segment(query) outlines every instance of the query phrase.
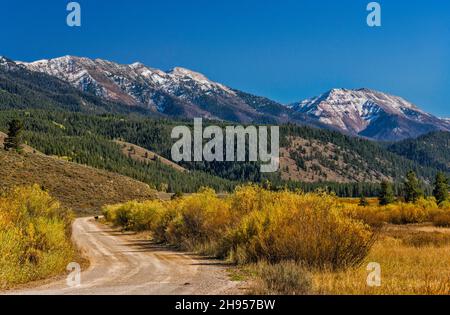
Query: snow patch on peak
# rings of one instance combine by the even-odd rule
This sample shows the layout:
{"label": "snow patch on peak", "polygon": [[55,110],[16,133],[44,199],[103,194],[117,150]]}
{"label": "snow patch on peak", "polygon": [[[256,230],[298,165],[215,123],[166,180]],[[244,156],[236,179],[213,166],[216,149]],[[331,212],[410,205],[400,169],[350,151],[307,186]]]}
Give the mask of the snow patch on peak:
{"label": "snow patch on peak", "polygon": [[207,83],[212,82],[202,74],[185,68],[180,67],[176,67],[169,71],[169,74],[172,74],[176,76],[180,76],[183,77],[183,76],[191,78],[197,81]]}
{"label": "snow patch on peak", "polygon": [[192,71],[192,70],[180,67],[175,67],[167,73],[176,80],[183,80],[186,78],[190,79],[199,84],[201,89],[204,91],[219,89],[229,94],[236,95],[236,93],[227,87],[219,83],[210,80],[204,75],[198,72]]}
{"label": "snow patch on peak", "polygon": [[135,62],[129,65],[131,67],[129,68],[136,69],[137,69],[145,67],[145,65],[143,63],[139,62]]}
{"label": "snow patch on peak", "polygon": [[330,125],[347,132],[354,133],[359,133],[383,114],[400,116],[420,122],[428,120],[431,116],[403,98],[366,88],[354,89],[334,88],[323,94],[291,105],[292,109],[305,114],[325,124]]}
{"label": "snow patch on peak", "polygon": [[0,66],[5,67],[7,67],[9,65],[10,61],[6,58],[2,56],[0,56]]}

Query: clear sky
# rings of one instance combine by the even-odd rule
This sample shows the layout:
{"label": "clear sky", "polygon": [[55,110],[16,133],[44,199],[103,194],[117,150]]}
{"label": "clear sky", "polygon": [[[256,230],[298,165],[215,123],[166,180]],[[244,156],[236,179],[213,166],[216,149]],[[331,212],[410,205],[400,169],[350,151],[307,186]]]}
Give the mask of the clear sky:
{"label": "clear sky", "polygon": [[166,70],[178,65],[204,73],[212,79],[242,90],[287,103],[313,96],[335,87],[353,88],[368,87],[402,96],[428,111],[440,116],[450,117],[450,0],[390,0],[378,1],[382,7],[382,28],[369,28],[366,23],[368,0],[144,0],[80,0],[82,11],[82,28],[71,28],[66,25],[66,6],[69,1],[62,0],[32,1],[0,0],[0,54],[16,60],[29,61],[66,55],[73,55],[107,59],[122,63],[143,62],[149,66]]}

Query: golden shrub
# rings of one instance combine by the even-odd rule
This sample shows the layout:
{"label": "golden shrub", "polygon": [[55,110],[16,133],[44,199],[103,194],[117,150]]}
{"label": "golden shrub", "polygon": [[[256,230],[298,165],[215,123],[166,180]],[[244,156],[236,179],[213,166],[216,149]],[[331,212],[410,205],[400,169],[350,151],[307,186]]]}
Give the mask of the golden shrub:
{"label": "golden shrub", "polygon": [[185,198],[180,199],[173,208],[176,215],[173,221],[169,223],[167,231],[167,237],[172,244],[180,245],[184,248],[192,250],[200,250],[204,252],[213,253],[219,250],[217,247],[221,238],[226,231],[232,219],[229,203],[225,200],[218,198],[213,190],[205,189],[203,191]]}
{"label": "golden shrub", "polygon": [[[254,185],[238,187],[234,193],[225,199],[218,198],[213,190],[205,189],[196,194],[166,202],[129,203],[105,208],[105,216],[111,221],[126,228],[137,229],[144,227],[152,231],[158,240],[174,244],[186,249],[199,251],[221,257],[228,257],[238,263],[256,262],[264,259],[271,263],[288,260],[292,260],[316,267],[344,268],[356,265],[365,257],[373,242],[374,236],[369,226],[346,215],[335,197],[323,193],[309,194],[294,193],[286,191],[272,192]],[[155,204],[159,207],[156,211]]]}
{"label": "golden shrub", "polygon": [[444,208],[439,211],[435,213],[432,220],[434,225],[438,227],[450,227],[450,208]]}
{"label": "golden shrub", "polygon": [[271,202],[266,203],[263,208],[250,212],[229,235],[232,246],[232,257],[236,262],[245,263],[266,260],[272,264],[280,261],[293,260],[312,267],[323,268],[327,267],[337,269],[358,265],[367,254],[374,241],[374,234],[368,226],[361,222],[345,216],[338,205],[335,198],[326,194],[297,194],[286,192],[272,193]]}
{"label": "golden shrub", "polygon": [[343,206],[343,211],[353,218],[361,220],[370,225],[378,227],[385,223],[398,224],[396,225],[431,222],[436,215],[442,212],[442,208],[438,206],[434,198],[423,198],[414,203],[406,203],[400,202],[384,206],[377,206],[359,207],[352,205],[348,205]]}
{"label": "golden shrub", "polygon": [[36,186],[16,188],[7,195],[0,197],[0,287],[5,288],[17,284],[39,279],[63,271],[68,262],[72,259],[74,253],[70,239],[70,228],[72,217],[70,212],[61,208],[60,204],[47,193]]}

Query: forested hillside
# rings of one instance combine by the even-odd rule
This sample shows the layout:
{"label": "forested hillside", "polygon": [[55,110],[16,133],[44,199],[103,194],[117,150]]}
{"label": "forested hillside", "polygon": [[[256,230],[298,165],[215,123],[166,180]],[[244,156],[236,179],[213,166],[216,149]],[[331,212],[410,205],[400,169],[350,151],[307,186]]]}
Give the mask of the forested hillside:
{"label": "forested hillside", "polygon": [[388,150],[402,156],[419,163],[422,165],[438,169],[446,172],[450,172],[450,132],[434,132],[415,139],[410,139],[388,145]]}
{"label": "forested hillside", "polygon": [[[308,181],[306,176],[290,179],[282,174],[287,166],[282,164],[280,173],[268,175],[260,173],[258,163],[228,163],[224,162],[206,163],[185,163],[181,164],[191,172],[187,173],[178,171],[157,160],[143,163],[122,153],[122,148],[113,140],[120,139],[147,149],[169,159],[172,142],[167,140],[173,127],[182,124],[191,125],[190,121],[177,121],[135,116],[101,115],[93,115],[63,111],[53,111],[31,110],[23,111],[12,110],[0,112],[0,130],[6,131],[7,122],[16,117],[25,122],[25,140],[36,149],[46,154],[58,156],[68,160],[115,172],[140,180],[159,190],[190,192],[204,186],[209,186],[219,191],[231,191],[238,183],[270,181],[273,188],[287,186],[293,189],[298,188],[309,190],[327,186],[342,196],[357,196],[362,191],[370,195],[376,195],[379,181],[385,179],[400,182],[408,170],[414,170],[424,179],[430,182],[436,173],[435,169],[425,167],[388,151],[381,145],[365,140],[344,136],[339,133],[306,127],[287,125],[281,128],[282,139],[281,144],[284,148],[292,148],[292,138],[303,139],[304,147],[296,148],[290,153],[298,168],[303,168],[304,174],[318,174],[318,181]],[[327,168],[341,173],[341,180],[321,175]],[[304,149],[312,147],[311,143],[334,148],[328,151]],[[345,163],[336,163],[336,156],[340,157]]]}
{"label": "forested hillside", "polygon": [[[396,154],[387,150],[382,144],[364,139],[346,136],[338,132],[331,131],[314,128],[297,126],[291,124],[283,127],[281,147],[292,149],[290,155],[295,160],[299,168],[304,168],[308,161],[313,161],[315,166],[308,168],[316,170],[329,169],[340,172],[341,176],[347,177],[345,181],[355,182],[379,182],[385,179],[393,181],[401,181],[409,170],[413,170],[421,177],[426,180],[432,180],[436,173],[436,169]],[[302,146],[295,146],[295,140],[304,139]],[[315,145],[320,149],[312,150],[305,150],[309,148],[314,148],[314,143],[322,146]]]}
{"label": "forested hillside", "polygon": [[[118,123],[124,122],[123,118],[112,118],[59,112],[55,113],[40,111],[27,112],[9,111],[3,111],[0,117],[0,130],[6,130],[6,123],[14,117],[18,117],[24,121],[25,125],[24,140],[38,150],[48,155],[54,155],[77,163],[107,170],[131,177],[148,184],[153,188],[163,191],[167,190],[173,192],[181,191],[186,192],[197,190],[203,186],[209,186],[219,191],[229,191],[234,187],[233,183],[225,179],[218,178],[208,174],[194,171],[190,173],[180,172],[158,161],[151,163],[141,163],[129,158],[121,152],[120,145],[112,141],[113,137],[107,138],[102,134],[107,134],[107,130],[100,131],[112,119]],[[113,130],[115,125],[110,125]]]}

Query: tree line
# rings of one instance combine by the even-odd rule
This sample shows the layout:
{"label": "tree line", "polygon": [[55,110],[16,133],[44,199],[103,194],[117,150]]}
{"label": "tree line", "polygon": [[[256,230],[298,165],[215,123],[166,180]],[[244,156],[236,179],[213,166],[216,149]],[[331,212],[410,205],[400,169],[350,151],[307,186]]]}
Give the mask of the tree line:
{"label": "tree line", "polygon": [[[402,187],[401,194],[396,196],[392,184],[386,181],[382,181],[379,197],[378,196],[380,205],[387,205],[392,203],[399,199],[408,203],[416,203],[421,198],[425,196],[422,183],[414,172],[410,171],[407,175]],[[449,184],[449,179],[444,173],[441,172],[437,173],[434,183],[432,194],[435,198],[437,203],[440,205],[448,200]],[[365,198],[363,195],[361,198],[360,205],[366,205]]]}
{"label": "tree line", "polygon": [[[394,183],[340,183],[332,182],[310,183],[282,180],[279,174],[260,174],[258,163],[197,163],[182,165],[190,169],[189,173],[179,172],[157,161],[150,163],[143,163],[131,160],[120,152],[120,147],[111,140],[119,138],[150,150],[162,156],[170,158],[170,144],[167,140],[170,136],[170,129],[181,122],[165,119],[154,119],[130,116],[110,115],[90,115],[58,111],[49,111],[32,110],[28,111],[2,111],[0,118],[0,128],[8,129],[8,136],[4,146],[9,150],[20,149],[17,143],[24,141],[45,154],[64,157],[71,161],[111,171],[137,179],[157,189],[172,192],[193,192],[206,185],[220,191],[232,191],[236,186],[249,182],[263,184],[269,180],[273,189],[301,190],[307,192],[324,189],[342,197],[376,197],[389,186],[395,196],[404,196],[404,185],[401,181],[405,168],[412,165],[411,169],[416,175],[419,168],[420,178],[425,178],[430,181],[430,176],[437,173],[410,162],[406,163],[401,157],[388,157],[388,161],[394,161],[392,173],[396,174]],[[337,133],[309,128],[288,125],[283,128],[282,142],[291,135],[299,135],[306,139],[315,139],[319,141],[331,141],[348,149],[354,147],[370,163],[375,160],[373,167],[378,167],[377,157],[386,155],[386,151],[378,145],[361,139],[352,139]],[[428,195],[432,193],[432,188],[426,183],[421,183],[422,190]],[[394,167],[403,164],[401,170]]]}

